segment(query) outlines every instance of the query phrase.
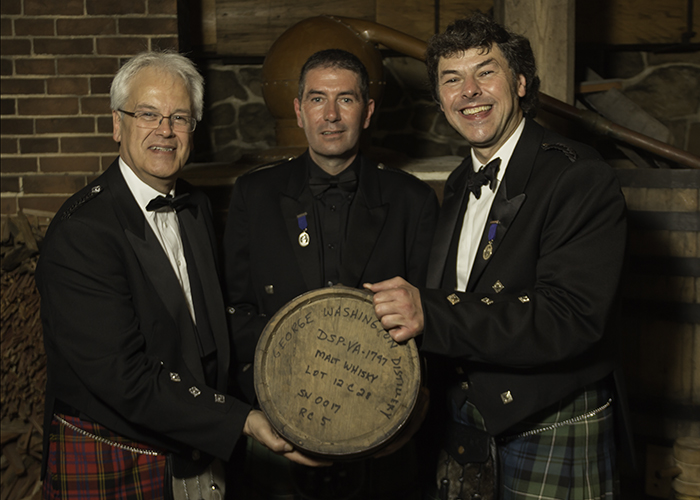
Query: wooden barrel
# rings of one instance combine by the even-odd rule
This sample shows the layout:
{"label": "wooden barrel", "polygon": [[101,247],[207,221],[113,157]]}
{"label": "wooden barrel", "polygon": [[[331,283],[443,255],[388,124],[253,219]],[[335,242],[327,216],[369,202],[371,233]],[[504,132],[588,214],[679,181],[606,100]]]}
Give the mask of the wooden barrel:
{"label": "wooden barrel", "polygon": [[675,463],[680,472],[674,479],[672,485],[675,496],[675,500],[700,500],[700,438],[686,437],[677,439],[674,445],[674,457]]}
{"label": "wooden barrel", "polygon": [[[618,330],[620,345],[619,351],[626,378],[639,471],[644,473],[643,491],[630,494],[628,498],[670,498],[672,477],[659,477],[658,472],[673,462],[673,447],[676,440],[686,436],[700,438],[700,365],[697,361],[700,345],[700,170],[642,169],[617,169],[628,208],[628,254],[626,270],[622,280],[622,320]],[[630,491],[639,481],[634,477],[622,490]]]}
{"label": "wooden barrel", "polygon": [[370,292],[337,286],[308,292],[291,301],[270,319],[258,343],[255,359],[255,388],[260,405],[277,432],[307,454],[336,460],[357,458],[370,455],[393,440],[407,424],[416,403],[421,383],[420,361],[415,342],[396,343],[382,327],[375,315]]}

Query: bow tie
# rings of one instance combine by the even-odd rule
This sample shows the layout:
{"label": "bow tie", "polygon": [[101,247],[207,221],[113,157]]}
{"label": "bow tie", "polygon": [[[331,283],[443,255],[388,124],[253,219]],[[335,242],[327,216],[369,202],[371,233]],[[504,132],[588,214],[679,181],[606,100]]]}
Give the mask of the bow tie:
{"label": "bow tie", "polygon": [[164,207],[171,207],[175,212],[187,205],[189,197],[189,193],[184,193],[174,197],[169,194],[165,196],[160,195],[150,201],[145,209],[148,211],[154,211]]}
{"label": "bow tie", "polygon": [[337,176],[311,177],[309,180],[309,186],[314,196],[319,196],[329,189],[337,187],[347,192],[355,192],[357,185],[357,177],[354,170],[348,168],[342,172]]}
{"label": "bow tie", "polygon": [[486,165],[481,167],[476,173],[471,168],[467,183],[467,189],[472,192],[477,199],[480,199],[482,185],[489,184],[492,191],[496,190],[497,180],[497,174],[499,170],[501,159],[497,157]]}

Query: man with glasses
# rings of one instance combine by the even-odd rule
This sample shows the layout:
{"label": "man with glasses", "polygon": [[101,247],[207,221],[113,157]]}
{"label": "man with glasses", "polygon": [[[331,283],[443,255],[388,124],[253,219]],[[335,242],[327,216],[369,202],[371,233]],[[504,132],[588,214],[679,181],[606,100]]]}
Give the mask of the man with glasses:
{"label": "man with glasses", "polygon": [[305,464],[315,464],[277,436],[262,413],[227,395],[226,388],[230,354],[228,333],[215,259],[215,247],[209,202],[205,196],[178,177],[191,152],[192,134],[203,108],[203,80],[190,60],[173,52],[145,52],[134,57],[119,70],[110,88],[114,140],[119,143],[119,157],[103,174],[68,200],[57,214],[46,235],[36,277],[42,300],[42,318],[48,363],[45,422],[44,491],[45,498],[224,498],[221,460],[227,460],[242,433],[256,439],[275,452]]}

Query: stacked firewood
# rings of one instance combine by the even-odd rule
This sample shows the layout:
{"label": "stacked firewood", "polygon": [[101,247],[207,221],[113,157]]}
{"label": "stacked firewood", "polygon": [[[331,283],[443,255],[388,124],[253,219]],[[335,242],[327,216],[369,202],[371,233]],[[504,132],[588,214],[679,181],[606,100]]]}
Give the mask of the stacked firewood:
{"label": "stacked firewood", "polygon": [[38,227],[21,214],[15,217],[2,220],[1,305],[0,355],[1,359],[0,413],[2,454],[0,458],[0,500],[40,499],[41,480],[40,476],[42,431],[42,423],[46,376],[46,358],[43,343],[40,315],[40,300],[34,281],[34,271],[38,256],[38,248],[41,237]]}

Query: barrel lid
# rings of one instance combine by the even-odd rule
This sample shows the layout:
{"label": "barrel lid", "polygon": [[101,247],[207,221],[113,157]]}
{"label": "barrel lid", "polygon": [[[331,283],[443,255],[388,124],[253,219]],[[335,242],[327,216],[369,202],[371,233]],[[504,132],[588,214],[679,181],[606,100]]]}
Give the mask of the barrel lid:
{"label": "barrel lid", "polygon": [[421,382],[420,360],[414,339],[401,343],[395,342],[376,317],[370,292],[342,286],[336,286],[307,292],[290,301],[271,318],[263,332],[257,346],[254,366],[255,388],[260,406],[277,432],[307,454],[335,459],[356,458],[370,454],[392,440],[405,426],[415,406]]}

